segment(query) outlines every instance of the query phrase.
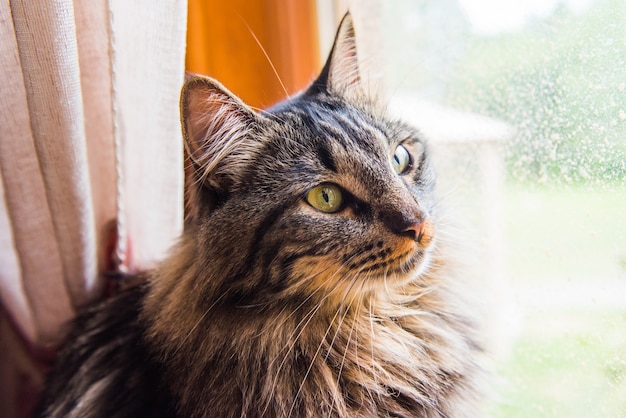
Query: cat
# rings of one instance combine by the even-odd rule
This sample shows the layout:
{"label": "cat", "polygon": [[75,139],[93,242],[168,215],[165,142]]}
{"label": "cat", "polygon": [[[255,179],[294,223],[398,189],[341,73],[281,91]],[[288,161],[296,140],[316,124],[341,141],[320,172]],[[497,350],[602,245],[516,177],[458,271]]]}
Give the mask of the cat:
{"label": "cat", "polygon": [[360,76],[352,17],[347,13],[340,25],[330,55],[319,76],[306,90],[265,111],[254,111],[214,79],[196,75],[187,80],[181,92],[181,118],[191,176],[189,217],[179,243],[157,268],[140,274],[143,284],[88,307],[76,320],[48,380],[38,414],[43,417],[477,417],[481,388],[481,348],[472,317],[456,302],[447,273],[444,243],[438,230],[435,179],[428,148],[419,131],[386,115],[383,107],[367,94]]}

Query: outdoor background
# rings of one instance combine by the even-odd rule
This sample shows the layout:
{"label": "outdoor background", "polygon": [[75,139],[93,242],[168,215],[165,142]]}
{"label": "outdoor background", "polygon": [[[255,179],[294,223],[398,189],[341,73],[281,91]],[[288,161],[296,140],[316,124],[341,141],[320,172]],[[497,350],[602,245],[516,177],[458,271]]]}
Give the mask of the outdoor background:
{"label": "outdoor background", "polygon": [[458,234],[471,259],[468,271],[488,322],[496,372],[494,403],[488,410],[490,417],[626,417],[626,4],[623,0],[515,1],[465,0],[411,1],[393,0],[383,4],[385,38],[381,54],[385,67],[385,87],[392,101],[400,101],[405,111],[413,112],[415,123],[444,122],[451,136],[473,136],[464,142],[439,144],[433,134],[445,202],[453,206],[451,223],[462,226]]}

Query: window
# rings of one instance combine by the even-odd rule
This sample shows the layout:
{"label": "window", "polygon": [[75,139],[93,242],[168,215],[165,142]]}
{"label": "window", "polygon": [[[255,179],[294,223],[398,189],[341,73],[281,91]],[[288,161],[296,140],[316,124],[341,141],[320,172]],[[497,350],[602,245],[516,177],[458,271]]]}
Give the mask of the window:
{"label": "window", "polygon": [[[384,62],[384,85],[393,109],[400,111],[430,137],[438,168],[443,203],[452,209],[451,222],[461,227],[458,237],[469,262],[468,272],[479,299],[484,300],[490,340],[497,376],[494,383],[496,398],[487,411],[490,417],[626,417],[626,28],[626,3],[620,0],[483,1],[461,0],[396,0],[379,6],[383,39],[376,66]],[[367,8],[353,1],[353,15],[367,14]]]}

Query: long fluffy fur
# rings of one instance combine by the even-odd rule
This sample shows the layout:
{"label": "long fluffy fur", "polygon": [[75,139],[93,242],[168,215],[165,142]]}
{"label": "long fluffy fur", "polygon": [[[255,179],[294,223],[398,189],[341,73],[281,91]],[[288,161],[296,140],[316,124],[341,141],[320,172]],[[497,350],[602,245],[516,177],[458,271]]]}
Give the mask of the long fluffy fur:
{"label": "long fluffy fur", "polygon": [[[480,389],[480,348],[473,321],[453,291],[455,279],[447,264],[445,247],[438,232],[433,176],[427,148],[418,131],[388,118],[360,91],[352,26],[349,16],[344,19],[331,55],[321,75],[307,91],[261,114],[253,112],[215,81],[203,78],[189,80],[182,92],[182,122],[193,169],[194,210],[178,246],[156,270],[146,273],[146,284],[90,308],[78,319],[52,375],[40,412],[40,416],[123,417],[137,416],[190,417],[476,417]],[[321,213],[306,203],[306,192],[319,183],[337,183],[345,193],[343,208],[336,214]],[[393,171],[391,160],[398,145],[411,152],[412,166],[400,175]]]}

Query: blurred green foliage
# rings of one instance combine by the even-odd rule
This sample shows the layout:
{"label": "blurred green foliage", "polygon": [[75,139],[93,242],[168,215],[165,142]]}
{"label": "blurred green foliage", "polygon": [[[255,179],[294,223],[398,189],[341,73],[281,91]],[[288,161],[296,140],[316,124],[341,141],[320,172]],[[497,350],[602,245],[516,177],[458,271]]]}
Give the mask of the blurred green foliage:
{"label": "blurred green foliage", "polygon": [[535,22],[521,31],[491,37],[468,35],[464,51],[451,69],[445,100],[452,105],[499,118],[508,122],[516,129],[516,135],[506,147],[506,156],[510,174],[514,179],[548,184],[583,183],[598,185],[613,184],[626,181],[626,3],[622,0],[605,0],[596,3],[579,16],[561,5],[548,19]]}
{"label": "blurred green foliage", "polygon": [[[626,334],[613,332],[617,328],[626,328],[626,318],[622,312],[582,312],[539,312],[528,322],[526,335],[516,344],[510,361],[502,364],[497,390],[500,397],[492,404],[489,416],[493,418],[563,418],[589,418],[593,417],[618,418],[626,416]],[[616,337],[607,340],[607,333]],[[567,324],[576,323],[575,328]],[[590,317],[594,318],[593,322],[589,321]]]}
{"label": "blurred green foliage", "polygon": [[626,217],[620,216],[626,206],[626,188],[611,190],[604,188],[589,191],[587,187],[549,188],[530,188],[525,185],[508,185],[504,196],[506,207],[505,231],[507,276],[508,288],[516,298],[522,322],[510,351],[496,361],[497,378],[493,384],[496,394],[488,416],[494,418],[554,417],[581,418],[595,417],[610,418],[626,418],[626,306],[623,302],[626,289],[626,271],[620,261],[626,256]]}

